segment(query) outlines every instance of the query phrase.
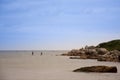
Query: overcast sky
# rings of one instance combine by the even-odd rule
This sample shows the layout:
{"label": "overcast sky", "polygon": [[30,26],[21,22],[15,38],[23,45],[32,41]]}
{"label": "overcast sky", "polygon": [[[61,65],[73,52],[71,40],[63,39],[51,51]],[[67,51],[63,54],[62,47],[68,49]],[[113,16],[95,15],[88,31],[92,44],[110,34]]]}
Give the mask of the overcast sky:
{"label": "overcast sky", "polygon": [[102,42],[103,42],[115,39],[120,39],[120,0],[0,0],[0,50],[9,50],[34,49],[36,50],[41,49],[39,50],[50,49],[54,50],[59,49],[67,49],[80,48],[85,46],[86,45],[96,45]]}

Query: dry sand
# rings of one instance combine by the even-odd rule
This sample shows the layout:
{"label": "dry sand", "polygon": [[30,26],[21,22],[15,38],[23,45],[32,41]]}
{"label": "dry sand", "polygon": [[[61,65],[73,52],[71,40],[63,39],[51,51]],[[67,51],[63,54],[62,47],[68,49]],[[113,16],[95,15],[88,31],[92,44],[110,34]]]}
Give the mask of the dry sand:
{"label": "dry sand", "polygon": [[[11,54],[1,55],[0,53],[0,80],[120,80],[120,63],[110,62],[98,62],[95,60],[72,60],[67,57],[62,56],[48,55],[42,55],[44,56],[36,55],[33,56],[29,54]],[[118,67],[118,73],[77,73],[71,71],[73,70],[80,67],[86,66],[90,66],[93,65],[104,65],[113,66],[113,65]]]}

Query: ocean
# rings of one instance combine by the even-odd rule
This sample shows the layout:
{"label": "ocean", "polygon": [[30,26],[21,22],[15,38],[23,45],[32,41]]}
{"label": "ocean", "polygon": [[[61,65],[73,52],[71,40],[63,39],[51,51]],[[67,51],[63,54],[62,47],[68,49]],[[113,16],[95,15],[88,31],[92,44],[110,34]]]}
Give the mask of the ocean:
{"label": "ocean", "polygon": [[[14,51],[0,51],[0,80],[120,80],[120,63],[118,62],[100,62],[96,60],[86,59],[69,59],[69,57],[67,56],[60,56],[60,54],[68,52],[68,51],[63,50],[24,50],[20,51],[16,50],[17,51],[13,50]],[[113,66],[117,66],[118,72],[116,73],[94,73],[76,72],[71,72],[74,70],[81,67],[88,66],[94,66],[96,65],[100,65]],[[32,55],[32,51],[34,52],[34,55]],[[43,53],[41,56],[41,52]]]}

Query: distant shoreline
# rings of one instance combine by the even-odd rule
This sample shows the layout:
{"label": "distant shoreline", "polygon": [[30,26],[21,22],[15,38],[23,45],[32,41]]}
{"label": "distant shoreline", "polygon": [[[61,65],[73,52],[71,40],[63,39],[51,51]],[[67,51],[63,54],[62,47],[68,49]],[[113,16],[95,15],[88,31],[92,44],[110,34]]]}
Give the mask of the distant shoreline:
{"label": "distant shoreline", "polygon": [[0,50],[1,51],[71,51],[69,50]]}

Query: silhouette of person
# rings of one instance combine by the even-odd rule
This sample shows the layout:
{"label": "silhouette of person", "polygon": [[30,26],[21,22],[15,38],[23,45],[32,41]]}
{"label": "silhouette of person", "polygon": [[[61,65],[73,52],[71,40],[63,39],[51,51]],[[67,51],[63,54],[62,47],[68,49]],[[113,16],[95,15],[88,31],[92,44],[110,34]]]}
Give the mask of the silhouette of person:
{"label": "silhouette of person", "polygon": [[34,55],[34,52],[32,50],[32,55]]}
{"label": "silhouette of person", "polygon": [[43,55],[42,51],[41,54],[42,55]]}

